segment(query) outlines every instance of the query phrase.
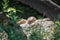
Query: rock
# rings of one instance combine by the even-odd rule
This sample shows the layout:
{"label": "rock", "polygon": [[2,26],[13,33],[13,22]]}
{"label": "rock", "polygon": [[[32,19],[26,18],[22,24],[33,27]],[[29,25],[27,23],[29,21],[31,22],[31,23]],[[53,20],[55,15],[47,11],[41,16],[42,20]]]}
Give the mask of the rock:
{"label": "rock", "polygon": [[0,32],[0,40],[9,40],[8,37],[7,33],[4,31],[2,32]]}
{"label": "rock", "polygon": [[[34,29],[34,32],[36,32],[37,30],[40,30],[40,32],[42,32],[42,35],[44,33],[43,38],[44,40],[51,40],[51,39],[54,39],[54,32],[55,32],[55,29],[57,26],[53,21],[49,20],[49,18],[45,18],[45,19],[39,19],[34,22],[34,26],[32,27],[32,25],[33,23],[31,24],[31,28]],[[36,31],[35,29],[37,29]],[[39,28],[41,28],[39,29]],[[41,29],[41,30],[40,29]],[[43,31],[44,30],[44,31]],[[43,32],[42,31],[43,31]]]}
{"label": "rock", "polygon": [[[28,18],[26,21],[26,23],[22,24],[19,25],[22,27],[24,33],[26,34],[27,38],[31,36],[33,33],[34,31],[37,35],[38,32],[38,36],[41,35],[42,35],[44,40],[49,40],[54,39],[54,35],[55,29],[57,25],[52,21],[48,18],[41,19],[37,19],[35,20],[32,18],[33,19],[29,21],[27,20],[31,18]],[[34,22],[32,21],[34,20]],[[32,23],[29,23],[30,22]]]}

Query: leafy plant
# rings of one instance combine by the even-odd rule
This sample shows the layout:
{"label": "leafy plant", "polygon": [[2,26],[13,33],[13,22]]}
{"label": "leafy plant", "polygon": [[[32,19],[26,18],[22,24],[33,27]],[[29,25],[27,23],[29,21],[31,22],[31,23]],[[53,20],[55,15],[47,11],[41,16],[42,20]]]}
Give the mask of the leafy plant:
{"label": "leafy plant", "polygon": [[[2,2],[3,8],[2,7],[3,11],[4,13],[5,11],[6,18],[7,16],[10,20],[12,22],[8,24],[8,28],[6,24],[5,26],[2,22],[3,26],[2,26],[5,31],[7,31],[7,33],[9,37],[10,40],[22,40],[26,39],[24,40],[27,40],[24,33],[23,32],[21,27],[19,26],[16,25],[16,27],[13,25],[16,24],[17,17],[16,14],[16,9],[12,7],[9,7],[9,1],[11,0],[3,0],[3,4]],[[19,29],[17,28],[19,27]],[[16,31],[17,30],[19,31]],[[16,33],[17,32],[19,33]],[[23,39],[23,38],[24,38],[24,39]]]}
{"label": "leafy plant", "polygon": [[9,5],[9,0],[3,0],[2,5],[3,6],[2,10],[5,12],[6,12]]}
{"label": "leafy plant", "polygon": [[55,22],[57,25],[55,33],[54,37],[55,35],[55,39],[53,40],[60,40],[60,13],[59,15],[58,13],[57,18]]}
{"label": "leafy plant", "polygon": [[[2,5],[4,7],[2,8],[3,12],[5,12],[6,17],[8,17],[11,20],[11,23],[7,26],[3,24],[4,26],[3,26],[3,29],[8,30],[7,34],[8,33],[10,40],[27,40],[26,35],[23,33],[22,28],[20,26],[17,26],[17,25],[13,25],[16,24],[16,20],[17,20],[17,18],[21,17],[20,18],[27,18],[31,16],[36,16],[37,18],[45,18],[43,16],[40,16],[40,14],[37,11],[27,6],[24,5],[24,4],[17,3],[17,2],[15,3],[15,1],[14,1],[12,3],[10,2],[10,0],[3,0]],[[40,40],[40,39],[43,40],[42,38],[42,36],[44,36],[44,34],[41,33],[41,34],[37,33],[36,32],[31,35],[31,40],[37,40],[37,39]],[[42,32],[44,32],[43,29]],[[11,3],[11,4],[10,4]],[[6,28],[6,29],[5,28]],[[35,36],[35,37],[34,37]]]}
{"label": "leafy plant", "polygon": [[53,40],[60,40],[60,21],[56,21],[55,23],[57,24],[56,30],[54,35],[55,37],[55,39]]}

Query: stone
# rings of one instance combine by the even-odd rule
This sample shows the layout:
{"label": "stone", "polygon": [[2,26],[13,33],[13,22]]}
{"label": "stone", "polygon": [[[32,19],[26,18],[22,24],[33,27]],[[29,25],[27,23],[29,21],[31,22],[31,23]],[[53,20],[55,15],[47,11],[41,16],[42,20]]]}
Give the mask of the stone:
{"label": "stone", "polygon": [[[28,19],[30,18],[30,17],[26,20],[27,22],[23,24],[20,24],[20,25],[22,28],[24,33],[26,34],[27,38],[31,36],[33,33],[33,32],[37,33],[41,33],[39,34],[38,35],[42,34],[40,35],[43,35],[43,39],[45,40],[49,40],[54,39],[54,35],[55,29],[57,25],[52,21],[48,18],[40,19],[36,19],[35,21],[32,17],[32,20],[29,21],[32,23],[29,23]],[[34,20],[34,22],[31,21]]]}

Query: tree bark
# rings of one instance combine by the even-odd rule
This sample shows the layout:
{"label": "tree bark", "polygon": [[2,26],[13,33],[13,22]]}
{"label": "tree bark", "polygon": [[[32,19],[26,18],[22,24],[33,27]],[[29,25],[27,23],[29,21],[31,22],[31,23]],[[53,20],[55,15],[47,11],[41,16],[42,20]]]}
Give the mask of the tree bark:
{"label": "tree bark", "polygon": [[56,17],[56,15],[60,13],[60,6],[53,2],[54,1],[48,0],[16,0],[18,1],[31,7],[36,10],[40,13],[44,15],[45,16],[46,16],[52,20],[55,21]]}

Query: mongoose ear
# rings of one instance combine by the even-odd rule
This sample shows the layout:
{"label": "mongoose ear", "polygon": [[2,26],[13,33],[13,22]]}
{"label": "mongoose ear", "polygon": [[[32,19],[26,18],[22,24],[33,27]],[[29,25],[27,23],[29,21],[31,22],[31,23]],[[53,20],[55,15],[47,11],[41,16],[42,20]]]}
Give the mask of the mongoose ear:
{"label": "mongoose ear", "polygon": [[17,24],[24,24],[28,21],[26,19],[22,19],[18,21],[17,20]]}

